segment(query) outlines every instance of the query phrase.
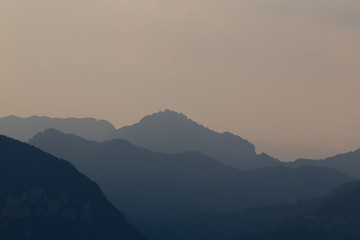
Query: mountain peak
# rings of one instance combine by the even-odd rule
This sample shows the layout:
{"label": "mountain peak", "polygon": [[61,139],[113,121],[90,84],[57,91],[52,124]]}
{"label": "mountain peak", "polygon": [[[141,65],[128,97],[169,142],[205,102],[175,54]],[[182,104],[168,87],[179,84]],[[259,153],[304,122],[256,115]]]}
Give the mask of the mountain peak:
{"label": "mountain peak", "polygon": [[150,114],[153,115],[166,115],[170,116],[171,115],[175,116],[184,117],[187,119],[187,118],[183,113],[177,112],[173,110],[169,109],[165,109],[164,111],[160,111],[156,113]]}
{"label": "mountain peak", "polygon": [[36,135],[32,137],[29,141],[30,142],[34,139],[35,139],[42,135],[49,137],[63,137],[67,136],[72,138],[81,139],[85,139],[83,138],[71,133],[64,133],[58,130],[53,128],[48,128],[50,129],[46,129],[42,132],[37,133]]}
{"label": "mountain peak", "polygon": [[184,122],[188,121],[196,123],[190,119],[185,115],[172,110],[166,109],[164,111],[160,111],[156,113],[150,114],[152,115],[147,115],[141,119],[139,123],[142,124],[150,122],[155,122],[168,123],[172,122],[173,123]]}
{"label": "mountain peak", "polygon": [[278,160],[263,156],[259,160],[255,150],[255,146],[245,139],[237,135],[232,134],[228,132],[220,133],[212,130],[194,121],[183,114],[172,110],[167,109],[162,111],[146,116],[134,125],[121,128],[114,132],[108,135],[107,139],[121,138],[125,139],[138,146],[145,147],[153,151],[161,152],[176,153],[188,151],[196,151],[201,152],[227,165],[243,169],[248,169],[279,164]]}

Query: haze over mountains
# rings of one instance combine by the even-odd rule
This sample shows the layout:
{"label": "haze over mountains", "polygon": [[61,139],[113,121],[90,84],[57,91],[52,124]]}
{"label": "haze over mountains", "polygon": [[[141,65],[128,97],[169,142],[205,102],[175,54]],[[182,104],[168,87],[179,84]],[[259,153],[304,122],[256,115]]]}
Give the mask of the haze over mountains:
{"label": "haze over mountains", "polygon": [[219,133],[211,130],[189,119],[183,114],[167,110],[143,118],[139,123],[116,130],[112,124],[104,120],[97,121],[92,118],[77,119],[73,118],[63,119],[43,117],[38,117],[22,118],[11,116],[0,119],[0,133],[23,141],[27,141],[37,133],[49,128],[53,128],[66,133],[73,133],[84,138],[97,141],[102,140],[118,138],[126,139],[136,145],[145,147],[151,150],[160,152],[177,153],[185,151],[198,151],[216,159],[227,165],[243,169],[253,169],[262,167],[278,165],[280,161],[276,160],[264,153],[258,155],[255,151],[255,146],[239,136],[227,132]]}
{"label": "haze over mountains", "polygon": [[131,226],[117,209],[109,203],[97,185],[75,169],[70,163],[59,159],[32,146],[0,135],[0,239],[23,240],[27,239],[32,240],[78,240],[103,239],[116,240],[120,239],[129,240],[145,240],[146,238]]}
{"label": "haze over mountains", "polygon": [[[101,193],[91,194],[86,190],[98,187],[59,157],[68,161],[100,186],[112,204],[146,235],[155,240],[231,240],[236,239],[263,240],[284,239],[321,239],[344,234],[345,237],[358,236],[356,228],[360,223],[356,208],[339,208],[336,204],[354,205],[351,199],[357,199],[356,190],[359,184],[351,185],[323,198],[328,193],[335,188],[360,176],[360,151],[349,152],[322,160],[300,159],[292,163],[281,162],[265,154],[256,154],[254,145],[241,137],[228,133],[215,132],[174,111],[166,110],[145,117],[134,125],[117,129],[109,122],[90,118],[82,119],[55,119],[44,117],[32,117],[25,119],[12,116],[0,119],[0,130],[24,141],[34,134],[29,143],[57,157],[47,154],[26,144],[4,137],[0,138],[0,160],[4,164],[0,171],[2,179],[0,198],[0,222],[0,238],[7,234],[23,239],[28,231],[39,239],[51,238],[51,234],[59,232],[59,239],[72,239],[72,233],[77,240],[90,235],[110,239],[114,236],[131,234],[129,239],[144,239],[142,235],[131,227],[124,218],[103,196],[96,204],[105,205],[97,216],[100,222],[92,220],[85,224],[81,221],[84,214],[83,206]],[[72,216],[72,226],[82,230],[63,231],[51,224],[55,222],[67,229],[72,229],[64,217],[63,209]],[[53,166],[54,161],[62,162],[82,177],[74,177],[59,165]],[[24,218],[10,219],[9,211],[14,216],[20,212],[29,214]],[[351,190],[355,195],[349,193],[342,198],[329,196],[339,196]],[[9,165],[8,159],[13,159],[17,165]],[[340,228],[333,227],[332,222],[340,223]],[[42,231],[39,226],[48,226],[46,231]],[[31,159],[24,163],[18,159]],[[81,185],[83,190],[73,190]],[[302,234],[292,234],[303,229]],[[80,235],[89,228],[96,228]],[[17,186],[29,185],[29,189]],[[44,130],[48,126],[56,128]],[[334,204],[331,199],[339,199]],[[100,231],[108,231],[108,236]],[[59,176],[66,176],[63,181]],[[42,183],[48,178],[48,183]],[[347,236],[344,231],[350,232]],[[55,210],[59,205],[61,209]],[[307,201],[314,198],[320,199]]]}
{"label": "haze over mountains", "polygon": [[360,0],[133,0],[127,1],[105,0],[0,0],[0,240],[310,240],[360,240],[360,25]]}
{"label": "haze over mountains", "polygon": [[37,133],[49,128],[54,128],[66,133],[73,133],[83,137],[90,140],[102,140],[106,135],[115,130],[115,128],[112,124],[107,121],[103,120],[97,120],[93,118],[55,118],[32,116],[33,117],[24,118],[13,116],[9,116],[0,119],[0,133],[7,136],[26,142]]}
{"label": "haze over mountains", "polygon": [[29,143],[58,157],[66,159],[72,163],[82,172],[98,183],[110,200],[122,211],[132,216],[137,220],[166,221],[199,211],[220,211],[227,212],[255,206],[287,202],[294,202],[300,199],[322,196],[337,186],[352,179],[339,171],[324,168],[305,166],[294,169],[281,166],[271,167],[248,171],[241,171],[227,166],[207,156],[197,152],[186,152],[175,154],[153,152],[144,148],[138,147],[125,140],[118,139],[102,142],[89,141],[71,134],[65,134],[52,129],[36,135]]}
{"label": "haze over mountains", "polygon": [[265,154],[256,155],[255,146],[246,140],[238,136],[228,132],[222,133],[215,132],[195,122],[184,115],[170,110],[166,110],[145,117],[139,122],[131,126],[127,126],[119,129],[113,132],[107,136],[108,139],[121,138],[126,139],[136,145],[145,147],[154,151],[162,152],[177,153],[185,151],[199,151],[227,165],[241,169],[253,169],[262,167],[278,165],[281,162]]}
{"label": "haze over mountains", "polygon": [[139,122],[131,126],[128,126],[117,129],[110,123],[104,120],[96,120],[92,118],[84,118],[80,119],[72,118],[63,119],[33,116],[29,118],[22,118],[11,116],[0,119],[0,132],[14,138],[24,141],[28,140],[37,133],[43,131],[48,128],[53,128],[66,133],[73,133],[84,138],[91,140],[100,141],[108,139],[121,138],[129,141],[136,145],[145,147],[153,151],[176,153],[186,151],[199,151],[229,166],[245,170],[271,166],[282,165],[292,167],[297,167],[305,164],[336,169],[356,178],[360,178],[360,151],[358,150],[330,157],[323,160],[299,159],[294,162],[286,163],[278,161],[265,153],[257,154],[255,151],[255,146],[246,140],[236,135],[227,132],[223,133],[219,133],[211,130],[195,122],[184,115],[170,110],[167,110],[146,116]]}
{"label": "haze over mountains", "polygon": [[360,149],[356,150],[345,153],[339,154],[335,156],[329,157],[325,159],[318,160],[306,159],[299,159],[294,162],[289,163],[288,166],[299,167],[297,166],[306,165],[310,165],[330,168],[339,170],[347,174],[348,175],[359,179],[360,177]]}

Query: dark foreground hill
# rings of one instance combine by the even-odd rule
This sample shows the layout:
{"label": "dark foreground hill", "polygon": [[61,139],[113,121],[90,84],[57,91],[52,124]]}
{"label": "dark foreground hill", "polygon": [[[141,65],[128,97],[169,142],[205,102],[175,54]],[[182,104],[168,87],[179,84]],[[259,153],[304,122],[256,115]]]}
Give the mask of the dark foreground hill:
{"label": "dark foreground hill", "polygon": [[146,239],[127,222],[123,216],[109,203],[97,185],[75,169],[70,163],[56,158],[32,146],[0,135],[0,239],[5,240],[50,240],[92,240],[103,239],[110,240],[114,239],[141,240]]}
{"label": "dark foreground hill", "polygon": [[53,128],[66,133],[73,133],[75,134],[91,140],[101,140],[107,135],[115,130],[114,126],[107,121],[103,120],[97,120],[93,118],[55,118],[32,116],[33,117],[24,118],[13,116],[9,116],[0,119],[0,134],[1,134],[26,142],[37,133],[49,128]]}
{"label": "dark foreground hill", "polygon": [[353,240],[360,239],[360,180],[343,185],[325,197],[316,201],[311,202],[307,204],[313,207],[301,214],[285,218],[277,224],[270,230],[266,231],[261,234],[250,237],[247,239],[256,240],[286,240],[290,239],[297,240],[309,239],[316,240],[321,240],[325,239],[330,240]]}
{"label": "dark foreground hill", "polygon": [[291,239],[300,240],[308,239],[315,240],[322,240],[326,239],[337,240],[353,240],[360,239],[360,180],[342,185],[324,197],[313,200],[299,202],[296,204],[286,204],[264,207],[248,209],[237,213],[225,214],[219,214],[201,213],[187,217],[167,225],[151,227],[145,225],[145,229],[154,239],[161,240],[171,239],[176,240],[231,240],[235,239],[248,240],[287,240]]}
{"label": "dark foreground hill", "polygon": [[178,153],[188,151],[196,151],[201,152],[229,166],[235,167],[244,170],[272,166],[280,164],[279,161],[265,154],[256,154],[254,145],[242,138],[229,132],[221,133],[215,132],[195,122],[184,115],[170,110],[166,110],[145,117],[139,122],[131,126],[123,127],[108,135],[107,139],[113,139],[118,138],[125,139],[138,146],[145,147],[153,151],[172,153]]}
{"label": "dark foreground hill", "polygon": [[125,140],[117,139],[100,143],[86,140],[71,134],[64,134],[55,130],[46,130],[45,132],[37,135],[31,139],[30,143],[54,155],[68,160],[99,184],[112,203],[116,205],[121,211],[141,220],[147,219],[153,222],[167,221],[199,211],[214,211],[227,212],[255,206],[289,202],[294,202],[299,199],[310,198],[321,196],[339,185],[351,180],[351,178],[340,172],[330,169],[305,166],[294,169],[281,166],[265,168],[249,171],[242,171],[226,166],[215,160],[197,152],[187,152],[175,154],[156,153],[146,149],[135,146]]}
{"label": "dark foreground hill", "polygon": [[285,165],[296,167],[303,165],[311,165],[315,166],[324,167],[340,170],[348,175],[358,179],[360,179],[360,149],[357,150],[345,153],[334,156],[320,160],[303,159],[299,159],[294,162],[292,162]]}

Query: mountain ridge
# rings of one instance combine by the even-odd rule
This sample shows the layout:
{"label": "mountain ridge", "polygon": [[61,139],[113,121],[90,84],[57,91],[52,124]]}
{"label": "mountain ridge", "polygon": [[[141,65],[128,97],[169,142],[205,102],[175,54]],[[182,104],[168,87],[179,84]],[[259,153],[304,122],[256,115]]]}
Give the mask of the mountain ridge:
{"label": "mountain ridge", "polygon": [[47,130],[31,139],[30,143],[58,157],[67,159],[99,184],[112,202],[124,212],[134,216],[152,216],[151,219],[171,219],[200,210],[232,211],[248,207],[274,203],[295,201],[302,198],[318,196],[325,193],[339,184],[352,179],[342,173],[335,170],[317,167],[293,169],[283,166],[270,167],[248,171],[242,171],[225,165],[216,160],[198,152],[186,152],[174,154],[168,153],[154,152],[142,147],[138,147],[125,140],[114,139],[103,142],[94,142],[69,134],[64,134],[56,130]]}
{"label": "mountain ridge", "polygon": [[57,158],[39,149],[22,142],[0,135],[0,233],[1,239],[37,239],[41,240],[52,239],[56,240],[107,239],[145,240],[146,238],[130,225],[124,217],[105,197],[97,184],[78,171],[73,165],[66,161]]}
{"label": "mountain ridge", "polygon": [[181,113],[166,109],[166,110],[155,113],[144,117],[138,122],[133,125],[122,127],[109,134],[106,139],[121,138],[127,139],[135,145],[145,147],[153,151],[173,153],[182,152],[188,150],[201,152],[227,165],[244,170],[252,169],[280,164],[279,160],[273,158],[268,155],[258,154],[255,151],[255,146],[247,140],[229,132],[216,132],[194,121]]}
{"label": "mountain ridge", "polygon": [[24,118],[11,115],[6,117],[0,118],[0,134],[1,134],[26,142],[37,133],[49,128],[54,128],[67,133],[73,133],[84,137],[91,140],[95,140],[99,141],[106,135],[115,130],[115,127],[109,122],[105,120],[98,120],[94,118],[53,118],[45,116],[32,116]]}
{"label": "mountain ridge", "polygon": [[348,175],[358,179],[360,179],[360,148],[356,150],[338,154],[324,159],[297,159],[297,160],[293,162],[283,163],[287,166],[292,167],[297,167],[301,165],[306,164],[310,165],[330,168],[342,171]]}

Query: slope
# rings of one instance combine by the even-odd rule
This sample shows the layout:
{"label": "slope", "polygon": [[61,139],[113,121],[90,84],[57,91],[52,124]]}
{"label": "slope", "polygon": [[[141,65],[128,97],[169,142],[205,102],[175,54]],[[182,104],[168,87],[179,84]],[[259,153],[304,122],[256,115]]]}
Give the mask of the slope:
{"label": "slope", "polygon": [[116,239],[141,240],[145,238],[127,222],[123,216],[109,203],[97,185],[79,172],[70,164],[64,160],[60,160],[32,146],[0,135],[0,239],[36,239],[43,240],[47,239],[62,240],[74,239],[79,240],[84,239]]}
{"label": "slope", "polygon": [[352,179],[340,172],[330,169],[306,166],[294,169],[281,166],[272,167],[249,171],[241,171],[227,166],[198,152],[187,152],[176,154],[157,153],[134,145],[125,140],[117,139],[100,143],[86,140],[71,134],[64,134],[55,130],[47,130],[31,139],[30,143],[56,156],[67,159],[79,169],[97,182],[111,201],[122,211],[137,219],[155,222],[168,221],[198,211],[217,211],[226,212],[256,206],[286,202],[293,202],[299,199],[321,196],[341,184]]}
{"label": "slope", "polygon": [[53,128],[68,133],[73,133],[83,137],[87,139],[94,140],[99,140],[103,139],[106,135],[115,130],[114,126],[107,121],[103,120],[98,120],[91,118],[56,118],[42,117],[34,116],[26,118],[22,118],[14,116],[9,116],[0,119],[0,133],[7,136],[26,142],[33,136],[37,133],[49,128]]}
{"label": "slope", "polygon": [[293,167],[297,167],[303,165],[310,165],[335,169],[343,172],[350,176],[354,177],[355,178],[360,178],[360,149],[358,149],[358,150],[336,155],[325,159],[319,160],[303,159],[299,159],[294,162],[291,162],[285,165],[287,165]]}
{"label": "slope", "polygon": [[199,151],[227,165],[245,170],[277,165],[281,162],[265,154],[256,155],[254,145],[238,136],[228,132],[220,133],[213,131],[189,119],[183,114],[168,110],[165,110],[145,117],[139,122],[131,126],[127,126],[119,129],[108,135],[107,139],[121,138],[129,141],[138,146],[145,147],[154,151],[173,153],[177,153],[187,151]]}

